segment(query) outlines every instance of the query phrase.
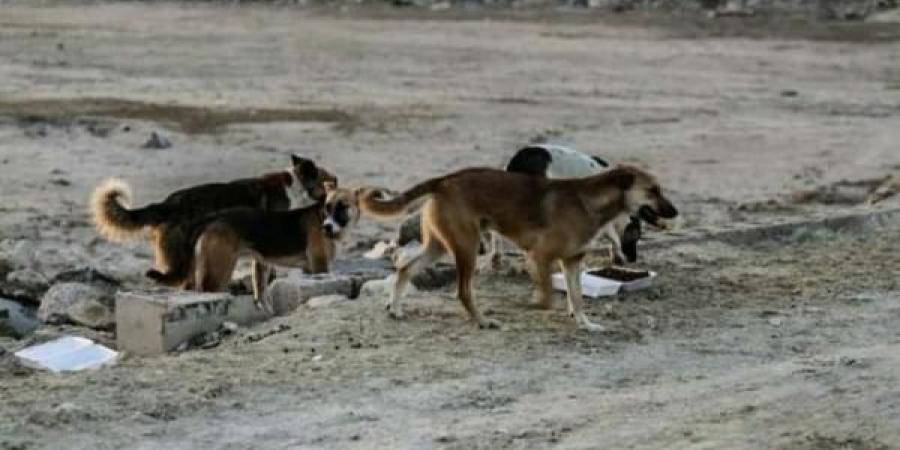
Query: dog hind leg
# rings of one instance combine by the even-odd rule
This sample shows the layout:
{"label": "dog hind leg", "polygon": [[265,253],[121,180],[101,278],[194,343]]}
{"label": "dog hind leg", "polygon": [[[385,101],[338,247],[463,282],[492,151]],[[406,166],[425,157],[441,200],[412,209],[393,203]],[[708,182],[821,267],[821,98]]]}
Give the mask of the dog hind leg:
{"label": "dog hind leg", "polygon": [[551,262],[545,257],[533,253],[529,255],[530,264],[529,273],[535,286],[533,297],[534,304],[541,309],[551,309],[553,302],[553,294],[551,278]]}
{"label": "dog hind leg", "polygon": [[444,249],[439,241],[430,236],[426,235],[424,242],[418,249],[416,254],[400,264],[396,271],[393,287],[385,306],[391,316],[396,319],[402,319],[404,315],[400,301],[405,290],[411,278],[418,272],[441,258],[445,252]]}
{"label": "dog hind leg", "polygon": [[213,229],[209,229],[201,236],[196,245],[196,272],[195,285],[201,292],[217,292],[224,291],[230,281],[239,256],[239,238],[231,233]]}

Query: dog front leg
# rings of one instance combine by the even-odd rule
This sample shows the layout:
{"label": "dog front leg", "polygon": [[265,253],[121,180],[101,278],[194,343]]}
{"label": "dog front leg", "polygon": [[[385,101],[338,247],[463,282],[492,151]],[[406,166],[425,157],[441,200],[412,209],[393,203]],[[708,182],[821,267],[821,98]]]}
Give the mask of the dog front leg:
{"label": "dog front leg", "polygon": [[622,244],[615,226],[611,223],[604,228],[604,237],[611,243],[611,260],[613,264],[624,264],[627,260],[627,259],[622,250]]}
{"label": "dog front leg", "polygon": [[271,267],[255,259],[252,262],[252,283],[254,299],[258,307],[262,307],[267,313],[274,314],[274,306],[271,302],[271,299],[264,295],[265,290],[269,281],[269,277],[271,272]]}
{"label": "dog front leg", "polygon": [[579,255],[560,261],[565,277],[567,288],[567,298],[571,314],[574,318],[578,327],[593,332],[605,331],[605,327],[597,323],[590,321],[584,311],[584,307],[581,286],[581,262],[584,255]]}

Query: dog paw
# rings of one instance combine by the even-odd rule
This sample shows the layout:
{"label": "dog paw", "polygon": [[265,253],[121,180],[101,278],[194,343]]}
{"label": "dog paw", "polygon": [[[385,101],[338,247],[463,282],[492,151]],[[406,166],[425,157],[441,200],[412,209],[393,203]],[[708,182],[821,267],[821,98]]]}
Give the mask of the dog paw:
{"label": "dog paw", "polygon": [[501,322],[495,319],[482,318],[478,321],[479,329],[501,329]]}
{"label": "dog paw", "polygon": [[594,322],[589,321],[585,319],[585,320],[578,322],[578,328],[589,332],[603,332],[607,330],[604,326]]}
{"label": "dog paw", "polygon": [[259,299],[253,301],[257,309],[265,312],[266,314],[274,316],[275,312],[273,303],[272,303],[271,299]]}
{"label": "dog paw", "polygon": [[395,306],[393,307],[389,304],[385,306],[390,318],[397,320],[401,320],[405,318],[405,313],[401,309]]}

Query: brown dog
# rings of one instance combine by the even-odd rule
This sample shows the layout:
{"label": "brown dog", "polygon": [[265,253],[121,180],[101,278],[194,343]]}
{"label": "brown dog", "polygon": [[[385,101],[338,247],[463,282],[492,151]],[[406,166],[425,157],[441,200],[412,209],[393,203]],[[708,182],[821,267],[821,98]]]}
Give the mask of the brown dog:
{"label": "brown dog", "polygon": [[470,317],[482,327],[497,327],[499,323],[480,314],[473,301],[471,282],[475,269],[480,234],[483,229],[495,230],[524,250],[532,265],[532,278],[536,286],[536,300],[544,309],[552,306],[551,267],[556,260],[561,264],[567,283],[569,308],[579,326],[593,331],[604,330],[601,325],[591,322],[584,313],[580,285],[581,262],[589,242],[609,221],[623,213],[635,215],[652,224],[678,216],[677,210],[661,193],[659,185],[653,176],[635,167],[621,166],[597,175],[575,179],[549,179],[485,168],[468,169],[426,181],[391,199],[385,199],[383,191],[371,189],[360,196],[360,207],[364,215],[382,218],[398,216],[423,205],[421,228],[423,243],[418,253],[398,267],[394,287],[386,306],[395,318],[403,317],[400,299],[411,276],[448,252],[455,260],[458,279],[458,296]]}
{"label": "brown dog", "polygon": [[254,272],[253,281],[254,298],[262,300],[271,265],[302,268],[309,273],[326,273],[335,255],[335,244],[359,218],[356,193],[347,189],[332,188],[327,185],[328,193],[324,204],[285,211],[268,211],[251,208],[235,208],[215,213],[193,223],[190,229],[182,235],[172,235],[175,241],[166,243],[170,247],[181,246],[183,250],[175,253],[183,256],[172,261],[172,271],[164,274],[152,269],[147,275],[152,278],[186,283],[190,280],[197,290],[211,292],[225,290],[232,277],[232,273],[239,258],[246,255],[253,258],[260,273]]}
{"label": "brown dog", "polygon": [[[111,179],[97,187],[91,196],[91,211],[98,233],[110,240],[119,241],[149,235],[154,244],[155,272],[169,271],[173,264],[172,260],[186,257],[178,254],[180,247],[168,248],[165,242],[174,242],[188,237],[189,228],[209,214],[231,208],[242,207],[266,210],[285,210],[323,201],[325,197],[325,182],[336,186],[337,178],[327,170],[316,165],[313,161],[293,154],[291,158],[292,165],[286,170],[267,174],[254,178],[240,179],[225,183],[209,183],[178,190],[160,202],[132,209],[126,207],[130,197],[130,189],[124,181]],[[173,286],[179,286],[180,281],[162,278],[156,281]]]}

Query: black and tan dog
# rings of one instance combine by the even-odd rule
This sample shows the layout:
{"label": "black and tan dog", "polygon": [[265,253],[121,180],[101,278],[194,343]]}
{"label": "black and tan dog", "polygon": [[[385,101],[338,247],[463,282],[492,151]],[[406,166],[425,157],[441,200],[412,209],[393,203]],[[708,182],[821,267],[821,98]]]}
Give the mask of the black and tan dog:
{"label": "black and tan dog", "polygon": [[394,286],[386,307],[395,318],[403,317],[400,299],[411,276],[446,253],[455,258],[458,280],[458,296],[470,317],[482,327],[497,327],[499,323],[480,314],[473,301],[471,280],[474,273],[481,231],[485,229],[497,232],[524,250],[530,259],[538,304],[545,308],[552,307],[551,267],[559,260],[566,278],[569,307],[578,325],[592,331],[603,330],[602,326],[589,320],[583,310],[580,281],[581,263],[587,246],[599,230],[622,213],[638,217],[652,224],[678,216],[677,210],[663,195],[655,177],[635,167],[620,166],[597,175],[574,179],[550,179],[486,168],[468,169],[426,181],[391,199],[386,199],[383,191],[375,189],[362,193],[359,204],[364,215],[385,218],[401,215],[422,206],[421,228],[423,243],[417,254],[398,267]]}
{"label": "black and tan dog", "polygon": [[[243,207],[266,210],[286,210],[322,201],[325,197],[325,183],[336,185],[337,179],[333,174],[308,159],[292,155],[292,166],[285,170],[266,174],[255,178],[240,179],[224,183],[212,183],[195,186],[174,192],[161,202],[148,205],[142,208],[128,209],[127,205],[131,196],[129,187],[124,181],[116,179],[108,180],[95,189],[91,198],[91,210],[94,222],[99,234],[112,241],[121,241],[147,236],[153,241],[156,273],[170,270],[173,255],[164,248],[163,241],[181,239],[194,223],[209,214],[230,208]],[[254,267],[254,273],[264,269]]]}
{"label": "black and tan dog", "polygon": [[170,235],[161,243],[172,257],[170,270],[165,273],[154,270],[148,271],[148,276],[164,284],[192,285],[199,291],[213,292],[225,290],[231,279],[236,263],[241,256],[251,256],[261,272],[254,273],[253,286],[255,299],[262,299],[271,265],[301,268],[310,273],[326,273],[335,255],[335,244],[359,218],[356,192],[347,189],[333,188],[327,183],[328,192],[325,203],[286,211],[270,211],[245,207],[229,209],[211,214],[186,226],[184,233]]}

